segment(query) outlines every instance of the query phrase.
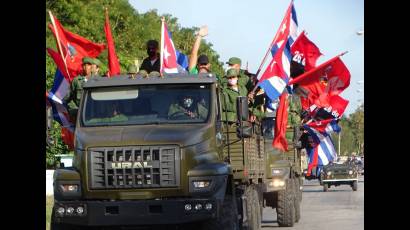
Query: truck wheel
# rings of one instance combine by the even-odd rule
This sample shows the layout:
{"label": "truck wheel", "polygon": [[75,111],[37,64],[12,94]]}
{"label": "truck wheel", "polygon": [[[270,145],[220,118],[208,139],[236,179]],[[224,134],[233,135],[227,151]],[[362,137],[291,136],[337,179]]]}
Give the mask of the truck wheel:
{"label": "truck wheel", "polygon": [[247,226],[243,229],[250,230],[259,230],[261,226],[261,222],[260,203],[258,194],[256,188],[253,186],[251,186],[246,188],[245,192],[245,196],[247,197],[246,209],[247,211],[246,216],[247,214]]}
{"label": "truck wheel", "polygon": [[352,187],[353,191],[357,191],[358,187],[358,185],[357,181],[354,181],[352,185]]}
{"label": "truck wheel", "polygon": [[294,194],[295,214],[295,222],[298,222],[300,218],[300,210],[301,194],[299,184],[299,180],[298,178],[294,178],[293,180],[295,185],[294,188],[295,194]]}
{"label": "truck wheel", "polygon": [[54,218],[54,213],[52,213],[50,226],[50,230],[78,230],[83,229],[77,226],[67,225],[63,224],[55,223]]}
{"label": "truck wheel", "polygon": [[323,191],[326,192],[327,192],[329,187],[327,183],[326,185],[324,182],[323,187]]}
{"label": "truck wheel", "polygon": [[207,221],[202,224],[202,229],[205,230],[238,230],[239,228],[238,215],[238,211],[236,202],[235,198],[231,195],[226,194],[224,200],[219,218],[217,218]]}
{"label": "truck wheel", "polygon": [[294,200],[295,202],[294,195],[293,187],[294,183],[289,179],[287,180],[286,181],[286,189],[278,192],[278,198],[276,212],[277,210],[277,219],[279,226],[284,227],[291,227],[294,225],[295,221],[295,209]]}
{"label": "truck wheel", "polygon": [[302,202],[302,190],[300,188],[303,183],[304,182],[300,179],[302,178],[295,178],[294,180],[296,181],[296,185],[295,186],[297,193],[297,195],[299,202]]}

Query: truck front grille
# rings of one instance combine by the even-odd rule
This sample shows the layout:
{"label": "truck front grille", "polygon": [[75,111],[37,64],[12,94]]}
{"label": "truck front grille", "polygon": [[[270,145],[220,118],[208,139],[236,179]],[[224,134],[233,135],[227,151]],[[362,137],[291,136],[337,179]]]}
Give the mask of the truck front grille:
{"label": "truck front grille", "polygon": [[90,181],[89,185],[91,189],[118,189],[164,187],[175,187],[179,186],[180,155],[179,147],[175,146],[132,146],[128,147],[117,147],[91,148],[88,150],[89,156],[88,166],[89,170],[89,177]]}

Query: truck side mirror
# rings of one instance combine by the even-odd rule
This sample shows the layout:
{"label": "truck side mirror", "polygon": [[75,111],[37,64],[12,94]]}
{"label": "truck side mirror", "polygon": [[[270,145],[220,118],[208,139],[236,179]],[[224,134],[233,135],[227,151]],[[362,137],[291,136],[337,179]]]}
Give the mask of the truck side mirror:
{"label": "truck side mirror", "polygon": [[239,122],[239,126],[237,128],[237,136],[240,138],[248,138],[252,136],[252,127],[248,121],[249,114],[248,107],[248,101],[247,97],[242,96],[238,96],[236,101],[237,103],[237,118]]}
{"label": "truck side mirror", "polygon": [[236,101],[237,103],[237,118],[239,122],[246,121],[248,120],[249,115],[248,106],[248,102],[247,97],[242,96],[238,96]]}

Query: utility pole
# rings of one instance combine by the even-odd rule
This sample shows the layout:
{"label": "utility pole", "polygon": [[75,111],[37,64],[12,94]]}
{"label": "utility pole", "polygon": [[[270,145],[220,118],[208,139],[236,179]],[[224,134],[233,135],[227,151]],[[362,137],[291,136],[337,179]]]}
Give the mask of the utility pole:
{"label": "utility pole", "polygon": [[338,135],[338,155],[341,156],[340,153],[341,138],[341,130]]}

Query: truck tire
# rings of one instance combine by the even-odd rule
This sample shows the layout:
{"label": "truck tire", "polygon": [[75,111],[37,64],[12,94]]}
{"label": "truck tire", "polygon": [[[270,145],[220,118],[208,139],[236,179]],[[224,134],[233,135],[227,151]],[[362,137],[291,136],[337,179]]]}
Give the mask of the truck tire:
{"label": "truck tire", "polygon": [[221,210],[221,212],[219,218],[216,218],[202,223],[202,228],[200,229],[207,230],[238,230],[239,228],[238,215],[238,211],[236,202],[235,198],[231,195],[226,194],[225,197]]}
{"label": "truck tire", "polygon": [[295,195],[294,199],[295,209],[295,222],[298,222],[300,219],[300,213],[301,193],[299,183],[299,178],[294,178],[293,181],[294,181]]}
{"label": "truck tire", "polygon": [[293,186],[294,188],[294,182],[289,179],[287,180],[286,181],[286,189],[278,192],[277,209],[276,207],[277,215],[277,219],[279,226],[284,227],[291,227],[294,225],[296,217],[295,216],[294,191]]}
{"label": "truck tire", "polygon": [[352,187],[353,191],[357,191],[358,187],[358,183],[359,182],[355,181],[352,183]]}
{"label": "truck tire", "polygon": [[244,225],[244,229],[249,230],[259,230],[261,226],[261,214],[260,203],[258,194],[257,190],[255,186],[248,186],[245,191],[245,195],[247,198],[246,208],[247,212],[246,214],[247,216],[247,222],[245,227]]}
{"label": "truck tire", "polygon": [[324,183],[323,186],[323,191],[326,192],[327,192],[329,187],[328,184]]}
{"label": "truck tire", "polygon": [[294,179],[296,183],[295,182],[295,186],[297,193],[297,197],[300,203],[302,200],[302,190],[300,188],[303,183],[303,181],[301,181],[300,177],[298,177]]}
{"label": "truck tire", "polygon": [[78,230],[85,229],[80,227],[79,226],[75,226],[63,224],[57,223],[54,222],[54,213],[52,213],[50,226],[50,230]]}

